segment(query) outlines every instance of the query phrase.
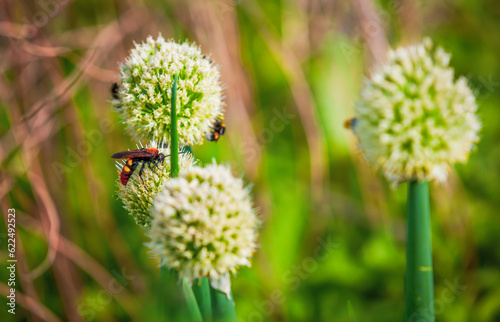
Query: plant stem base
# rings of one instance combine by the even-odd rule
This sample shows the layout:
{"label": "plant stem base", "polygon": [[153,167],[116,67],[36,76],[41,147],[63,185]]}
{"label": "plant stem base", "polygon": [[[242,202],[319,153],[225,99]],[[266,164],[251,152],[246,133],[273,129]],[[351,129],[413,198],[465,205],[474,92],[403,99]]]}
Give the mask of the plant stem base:
{"label": "plant stem base", "polygon": [[424,182],[410,181],[408,191],[408,219],[407,242],[407,248],[406,252],[407,260],[405,284],[405,321],[434,321],[433,269],[432,259],[430,214],[429,203],[429,193],[428,182]]}

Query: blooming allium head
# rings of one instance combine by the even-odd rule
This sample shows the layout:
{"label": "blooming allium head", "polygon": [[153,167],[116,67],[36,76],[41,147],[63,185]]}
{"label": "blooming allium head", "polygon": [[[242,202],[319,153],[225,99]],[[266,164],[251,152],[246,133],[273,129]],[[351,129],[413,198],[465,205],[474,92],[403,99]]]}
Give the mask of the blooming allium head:
{"label": "blooming allium head", "polygon": [[[146,165],[142,175],[144,182],[139,178],[139,172],[142,164],[139,164],[125,186],[121,184],[119,175],[117,182],[118,190],[117,194],[124,204],[124,207],[134,219],[136,224],[147,230],[151,229],[151,210],[154,198],[161,190],[163,186],[170,178],[170,156],[169,158],[170,149],[156,143],[152,141],[150,147],[157,148],[159,153],[163,153],[166,156],[164,162],[160,163],[152,170]],[[190,153],[183,153],[179,155],[179,166],[182,171],[194,165],[195,161]],[[117,162],[117,167],[121,173],[125,161]]]}
{"label": "blooming allium head", "polygon": [[359,140],[360,147],[366,158],[376,169],[381,171],[390,181],[397,182],[408,180],[436,179],[440,181],[446,180],[450,165],[455,162],[465,162],[472,148],[479,139],[478,135],[481,125],[476,114],[477,107],[474,96],[465,78],[461,77],[454,81],[454,70],[449,67],[450,55],[440,48],[434,48],[430,39],[425,39],[421,44],[400,48],[388,53],[388,62],[377,69],[365,83],[360,99],[355,106],[356,122],[353,129]]}
{"label": "blooming allium head", "polygon": [[258,219],[255,213],[249,190],[240,178],[233,177],[228,167],[214,164],[203,167],[194,166],[181,171],[178,178],[173,178],[166,183],[163,189],[154,200],[153,215],[153,224],[150,232],[152,253],[163,258],[164,265],[176,269],[179,273],[180,278],[186,277],[190,281],[199,277],[210,277],[212,286],[217,285],[217,281],[242,266],[250,266],[250,261],[256,247]]}
{"label": "blooming allium head", "polygon": [[220,74],[217,66],[202,54],[200,49],[196,46],[188,43],[179,44],[173,41],[165,41],[161,35],[155,40],[150,36],[145,43],[135,45],[125,63],[121,65],[120,85],[117,97],[113,102],[126,127],[126,131],[138,140],[151,140],[158,139],[166,141],[170,140],[171,89],[173,84],[174,76],[178,74],[177,95],[178,134],[180,145],[191,145],[201,143],[215,121],[222,118],[223,111],[222,92],[219,80]]}

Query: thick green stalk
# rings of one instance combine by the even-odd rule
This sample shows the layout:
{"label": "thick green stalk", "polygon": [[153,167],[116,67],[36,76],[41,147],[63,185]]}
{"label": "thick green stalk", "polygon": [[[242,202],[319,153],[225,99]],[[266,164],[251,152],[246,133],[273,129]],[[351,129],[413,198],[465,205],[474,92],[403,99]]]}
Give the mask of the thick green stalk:
{"label": "thick green stalk", "polygon": [[186,311],[184,315],[185,321],[198,322],[202,322],[203,320],[193,291],[185,278],[182,278],[182,289],[184,304]]}
{"label": "thick green stalk", "polygon": [[433,269],[432,260],[431,235],[430,213],[429,206],[429,193],[428,182],[424,182],[410,181],[408,191],[408,219],[407,242],[407,249],[406,253],[407,259],[405,287],[405,321],[434,321]]}
{"label": "thick green stalk", "polygon": [[179,171],[179,145],[178,140],[177,121],[176,98],[178,75],[175,75],[172,87],[171,104],[171,129],[170,156],[171,166],[170,177],[178,177]]}
{"label": "thick green stalk", "polygon": [[237,321],[235,309],[235,305],[231,293],[231,299],[228,299],[225,293],[210,287],[210,291],[212,296],[212,308],[214,321],[219,322],[221,321],[226,322],[233,322]]}
{"label": "thick green stalk", "polygon": [[177,283],[178,279],[178,275],[176,270],[167,267],[162,265],[160,269],[159,294],[159,303],[160,311],[164,317],[168,317],[174,321],[179,315],[179,308],[181,304],[180,293],[179,287]]}
{"label": "thick green stalk", "polygon": [[211,299],[209,282],[208,278],[205,277],[200,279],[196,279],[193,283],[192,289],[195,296],[204,322],[212,322],[212,316]]}

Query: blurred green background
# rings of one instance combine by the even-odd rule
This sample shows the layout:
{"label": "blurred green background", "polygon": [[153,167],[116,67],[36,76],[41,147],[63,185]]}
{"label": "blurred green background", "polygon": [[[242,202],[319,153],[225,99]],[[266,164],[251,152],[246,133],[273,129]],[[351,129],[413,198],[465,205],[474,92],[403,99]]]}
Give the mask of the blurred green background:
{"label": "blurred green background", "polygon": [[457,165],[446,185],[431,185],[436,321],[500,321],[500,192],[500,36],[500,1],[386,1],[354,0],[346,1],[308,0],[289,1],[237,0],[144,1],[38,1],[3,1],[0,5],[0,194],[2,215],[7,220],[7,209],[15,207],[17,223],[17,309],[15,317],[7,313],[7,238],[5,220],[0,223],[0,321],[159,321],[156,303],[159,268],[147,253],[145,232],[138,229],[115,196],[117,172],[110,154],[137,146],[124,132],[111,108],[109,88],[132,45],[160,32],[167,38],[195,41],[220,65],[226,98],[226,135],[218,142],[192,147],[201,164],[216,160],[227,164],[253,186],[256,205],[263,220],[259,249],[250,268],[242,269],[231,279],[239,321],[402,321],[404,310],[406,184],[394,190],[362,160],[352,133],[341,126],[344,120],[353,116],[353,104],[357,99],[363,79],[377,61],[382,61],[387,47],[411,43],[427,35],[453,55],[451,63],[457,74],[466,76],[477,95],[483,127],[481,141],[466,165]]}

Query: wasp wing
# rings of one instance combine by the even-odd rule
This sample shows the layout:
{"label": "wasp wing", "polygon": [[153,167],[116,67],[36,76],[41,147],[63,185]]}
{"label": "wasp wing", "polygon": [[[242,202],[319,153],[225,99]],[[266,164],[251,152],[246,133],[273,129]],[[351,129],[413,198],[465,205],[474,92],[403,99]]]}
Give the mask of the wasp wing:
{"label": "wasp wing", "polygon": [[158,150],[153,148],[145,148],[143,149],[128,151],[119,152],[112,155],[111,158],[117,159],[134,158],[148,158],[154,156],[155,154],[154,152],[158,153]]}

